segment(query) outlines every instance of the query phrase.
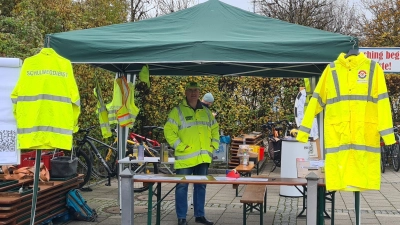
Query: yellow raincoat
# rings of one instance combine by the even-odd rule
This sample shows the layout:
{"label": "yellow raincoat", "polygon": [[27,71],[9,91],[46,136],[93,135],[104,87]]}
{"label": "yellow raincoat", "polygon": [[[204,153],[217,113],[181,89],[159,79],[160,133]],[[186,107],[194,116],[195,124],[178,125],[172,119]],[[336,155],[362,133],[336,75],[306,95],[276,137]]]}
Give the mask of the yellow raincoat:
{"label": "yellow raincoat", "polygon": [[380,169],[380,135],[387,145],[395,143],[390,104],[383,71],[379,64],[367,58],[363,53],[345,58],[345,54],[341,53],[337,60],[327,66],[319,81],[307,108],[305,115],[298,133],[297,140],[305,143],[308,139],[309,133],[314,117],[325,108],[324,125],[324,141],[326,153],[325,159],[326,186],[328,191],[337,190],[360,191],[367,190],[379,190],[381,174]]}
{"label": "yellow raincoat", "polygon": [[17,122],[17,130],[18,148],[23,149],[51,149],[58,148],[66,150],[70,150],[72,146],[72,134],[79,130],[78,123],[78,118],[80,114],[80,98],[78,88],[74,76],[71,62],[57,54],[52,48],[43,48],[40,53],[24,60],[19,79],[11,94],[11,99],[13,103],[13,112]]}

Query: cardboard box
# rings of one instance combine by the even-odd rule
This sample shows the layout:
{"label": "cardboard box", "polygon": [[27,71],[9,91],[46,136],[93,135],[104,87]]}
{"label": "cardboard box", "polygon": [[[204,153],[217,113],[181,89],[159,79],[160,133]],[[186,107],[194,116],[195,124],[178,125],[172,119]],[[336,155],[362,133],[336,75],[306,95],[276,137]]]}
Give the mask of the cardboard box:
{"label": "cardboard box", "polygon": [[[251,152],[253,152],[257,154],[258,156],[258,161],[261,161],[263,158],[264,148],[259,147],[261,146],[255,145],[250,145],[249,147]],[[262,154],[261,152],[262,149]]]}
{"label": "cardboard box", "polygon": [[319,178],[325,178],[324,167],[324,160],[306,160],[302,158],[297,158],[296,161],[297,173],[297,177],[300,178],[305,178],[310,172],[314,172]]}
{"label": "cardboard box", "polygon": [[318,138],[317,140],[308,142],[305,143],[304,149],[308,151],[309,153],[309,158],[320,159],[322,159],[322,156],[320,146],[320,141]]}

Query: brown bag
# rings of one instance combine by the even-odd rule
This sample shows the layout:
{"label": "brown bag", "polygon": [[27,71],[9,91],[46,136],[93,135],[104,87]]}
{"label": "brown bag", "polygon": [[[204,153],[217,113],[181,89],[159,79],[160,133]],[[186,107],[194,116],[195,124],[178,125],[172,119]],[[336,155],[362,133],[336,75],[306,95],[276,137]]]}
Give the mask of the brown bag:
{"label": "brown bag", "polygon": [[[16,180],[29,179],[33,179],[35,168],[34,166],[30,167],[25,167],[17,168],[14,166],[2,166],[2,169],[4,174],[4,178],[7,180]],[[40,181],[46,182],[50,180],[50,175],[48,170],[44,164],[45,163],[40,163],[40,167],[39,176]]]}

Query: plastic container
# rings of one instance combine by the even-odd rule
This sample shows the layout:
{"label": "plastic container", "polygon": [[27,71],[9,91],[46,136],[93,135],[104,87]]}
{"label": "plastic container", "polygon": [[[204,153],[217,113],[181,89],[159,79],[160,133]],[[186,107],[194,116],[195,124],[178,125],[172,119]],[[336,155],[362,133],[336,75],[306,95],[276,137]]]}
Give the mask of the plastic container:
{"label": "plastic container", "polygon": [[169,153],[168,150],[167,144],[163,143],[161,143],[160,154],[160,161],[163,162],[168,162]]}
{"label": "plastic container", "polygon": [[76,157],[72,158],[72,160],[70,156],[63,156],[59,157],[56,157],[50,160],[52,170],[50,170],[50,176],[56,178],[65,178],[73,176],[77,174],[77,167],[78,161]]}
{"label": "plastic container", "polygon": [[140,143],[138,147],[138,160],[144,160],[144,147],[143,143]]}
{"label": "plastic container", "polygon": [[135,145],[134,144],[132,150],[132,154],[131,154],[133,159],[135,160],[138,159],[138,147]]}
{"label": "plastic container", "polygon": [[247,165],[245,166],[249,165],[249,155],[246,153],[244,153],[241,157],[241,164],[243,165]]}

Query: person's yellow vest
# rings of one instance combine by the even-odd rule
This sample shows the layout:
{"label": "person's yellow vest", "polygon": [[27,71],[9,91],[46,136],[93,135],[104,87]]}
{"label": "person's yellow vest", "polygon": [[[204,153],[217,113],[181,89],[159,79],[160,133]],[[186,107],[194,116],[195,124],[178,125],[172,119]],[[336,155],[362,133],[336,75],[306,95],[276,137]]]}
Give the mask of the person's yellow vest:
{"label": "person's yellow vest", "polygon": [[345,58],[345,54],[341,53],[337,60],[326,67],[317,85],[310,101],[298,132],[297,141],[306,142],[315,116],[323,110],[325,111],[324,121],[325,169],[326,186],[328,191],[335,190],[355,191],[367,190],[379,190],[381,177],[380,166],[380,136],[387,145],[395,143],[389,98],[382,68],[375,62],[367,58],[363,53]]}
{"label": "person's yellow vest", "polygon": [[134,100],[134,84],[127,82],[125,77],[121,77],[114,80],[113,98],[111,103],[107,104],[108,115],[109,123],[114,124],[119,123],[123,127],[129,127],[129,128],[133,127],[133,123],[134,123],[139,112],[139,108],[135,105]]}
{"label": "person's yellow vest", "polygon": [[211,163],[212,160],[213,150],[219,148],[219,125],[208,108],[204,107],[194,110],[187,104],[185,99],[180,105],[171,110],[164,128],[164,134],[167,141],[175,150],[175,159],[174,168],[177,169],[192,167],[202,163]]}
{"label": "person's yellow vest", "polygon": [[96,86],[94,89],[94,95],[96,96],[97,102],[97,112],[100,124],[100,126],[103,138],[107,138],[112,136],[112,134],[108,118],[108,112],[103,100],[101,92],[101,89],[97,81],[96,82]]}
{"label": "person's yellow vest", "polygon": [[72,146],[72,134],[79,130],[78,123],[78,118],[80,114],[80,98],[78,88],[74,76],[71,62],[57,54],[52,48],[43,48],[39,54],[25,59],[21,70],[19,79],[11,94],[11,99],[13,103],[13,112],[17,122],[17,136],[19,149],[51,149],[58,148],[66,150],[71,150]]}

